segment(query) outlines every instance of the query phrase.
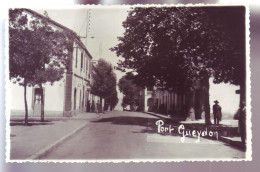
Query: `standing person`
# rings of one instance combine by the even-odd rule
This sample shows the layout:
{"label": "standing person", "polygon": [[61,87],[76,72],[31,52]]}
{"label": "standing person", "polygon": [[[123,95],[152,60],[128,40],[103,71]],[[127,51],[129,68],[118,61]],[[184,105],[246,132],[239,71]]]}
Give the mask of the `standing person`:
{"label": "standing person", "polygon": [[88,100],[87,103],[86,112],[90,112],[90,100]]}
{"label": "standing person", "polygon": [[195,119],[195,111],[193,107],[194,106],[191,106],[188,113],[189,113],[188,116],[189,117],[185,120],[190,121],[194,121]]}
{"label": "standing person", "polygon": [[213,106],[214,122],[214,124],[220,125],[219,124],[219,120],[220,122],[222,118],[221,107],[217,104],[219,103],[216,99],[214,102],[215,104]]}
{"label": "standing person", "polygon": [[95,105],[94,100],[92,100],[91,107],[91,112],[95,112]]}
{"label": "standing person", "polygon": [[245,101],[242,101],[241,104],[239,112],[239,126],[241,138],[242,143],[246,143],[246,110]]}
{"label": "standing person", "polygon": [[102,113],[101,112],[101,105],[99,99],[96,104],[96,114]]}
{"label": "standing person", "polygon": [[201,119],[205,119],[205,112],[204,105],[201,105]]}

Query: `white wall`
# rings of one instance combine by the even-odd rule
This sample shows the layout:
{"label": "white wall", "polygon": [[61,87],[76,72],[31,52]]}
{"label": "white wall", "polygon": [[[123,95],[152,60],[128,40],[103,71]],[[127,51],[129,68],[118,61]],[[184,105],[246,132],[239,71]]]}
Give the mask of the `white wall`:
{"label": "white wall", "polygon": [[[63,111],[64,99],[64,80],[63,79],[60,81],[56,82],[51,86],[50,84],[46,84],[42,86],[45,88],[45,111]],[[24,103],[24,90],[23,86],[19,86],[18,84],[14,84],[12,83],[10,84],[11,88],[10,94],[11,94],[10,106],[11,110],[22,110],[22,112],[25,108]],[[27,98],[28,110],[31,111],[32,109],[32,87],[27,87]]]}
{"label": "white wall", "polygon": [[[10,92],[10,97],[11,95],[10,102],[10,109],[13,110],[23,110],[25,109],[24,100],[24,87],[17,84],[15,84],[11,83],[10,86],[11,87]],[[28,110],[31,110],[32,100],[32,89],[31,87],[27,87],[27,98]]]}
{"label": "white wall", "polygon": [[224,113],[232,115],[234,115],[237,110],[239,107],[239,105],[240,95],[235,93],[235,91],[239,89],[239,86],[235,86],[235,85],[220,83],[222,84],[215,84],[213,83],[213,79],[210,79],[210,101],[211,113],[213,113],[212,107],[213,107],[215,99],[219,101],[219,105],[222,107],[222,111],[223,115]]}
{"label": "white wall", "polygon": [[44,85],[45,91],[45,111],[63,111],[64,107],[64,90],[65,88],[64,83],[64,79],[60,80],[62,81],[55,82],[52,86],[48,84]]}

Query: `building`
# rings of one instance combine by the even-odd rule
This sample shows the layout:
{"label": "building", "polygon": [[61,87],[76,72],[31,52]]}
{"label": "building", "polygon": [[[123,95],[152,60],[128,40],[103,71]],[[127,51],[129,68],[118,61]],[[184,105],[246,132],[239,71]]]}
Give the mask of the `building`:
{"label": "building", "polygon": [[[58,116],[71,116],[86,110],[86,107],[88,100],[95,100],[95,96],[90,93],[91,74],[92,66],[92,57],[80,39],[81,38],[76,37],[73,44],[73,51],[69,55],[70,60],[68,69],[64,75],[63,79],[57,82],[52,85],[48,84],[43,85],[44,107],[45,115]],[[12,83],[11,86],[11,116],[20,115],[24,115],[24,108],[23,87]],[[35,86],[36,87],[29,87],[27,93],[27,97],[29,116],[40,116],[41,110],[41,96],[39,87]],[[50,24],[57,29],[65,30],[69,32],[74,33],[73,31],[66,27],[50,19],[49,20]],[[25,12],[31,15],[35,16],[39,18],[43,18],[44,16],[29,9],[25,9]]]}
{"label": "building", "polygon": [[140,102],[141,110],[144,111],[157,112],[162,114],[166,114],[177,115],[181,114],[182,108],[184,108],[188,103],[188,95],[184,94],[178,94],[173,91],[170,91],[154,87],[153,89],[149,88],[143,89],[140,93]]}
{"label": "building", "polygon": [[[203,113],[205,109],[205,104],[207,95],[206,82],[198,81],[194,89],[188,90],[183,94],[172,91],[167,90],[154,87],[155,88],[146,88],[140,92],[140,105],[142,111],[150,111],[170,115],[176,115],[184,117],[188,115],[190,109],[188,108],[193,107],[196,119],[204,118]],[[215,100],[218,100],[222,109],[223,119],[227,118],[232,119],[237,110],[239,106],[239,95],[236,94],[236,90],[240,87],[228,84],[214,84],[212,79],[210,79],[209,85],[209,98],[211,115],[213,116],[212,107]]]}

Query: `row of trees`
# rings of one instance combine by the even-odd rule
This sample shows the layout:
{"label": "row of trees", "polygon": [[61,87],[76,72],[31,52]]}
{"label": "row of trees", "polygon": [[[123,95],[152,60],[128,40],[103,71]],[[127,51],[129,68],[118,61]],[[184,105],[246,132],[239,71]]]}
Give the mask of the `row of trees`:
{"label": "row of trees", "polygon": [[240,102],[245,99],[245,16],[245,7],[171,7],[157,8],[153,7],[143,8],[138,7],[132,9],[123,25],[125,32],[123,36],[118,38],[120,43],[110,49],[125,59],[118,63],[121,70],[130,70],[132,80],[138,85],[143,87],[156,86],[161,88],[173,90],[178,93],[184,93],[189,89],[194,87],[197,80],[204,81],[207,92],[205,104],[205,109],[206,123],[210,124],[209,87],[209,78],[214,77],[214,83],[230,83],[236,85],[240,85]]}

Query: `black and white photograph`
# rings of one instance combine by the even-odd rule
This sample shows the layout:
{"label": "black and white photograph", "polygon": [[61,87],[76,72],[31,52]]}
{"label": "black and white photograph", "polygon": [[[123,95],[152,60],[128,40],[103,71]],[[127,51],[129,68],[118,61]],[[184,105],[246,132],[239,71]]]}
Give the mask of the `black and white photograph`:
{"label": "black and white photograph", "polygon": [[117,5],[113,6],[81,5],[62,8],[8,8],[8,59],[6,83],[6,137],[6,161],[11,162],[172,162],[195,161],[252,161],[251,105],[249,55],[249,8],[244,5],[200,5]]}

